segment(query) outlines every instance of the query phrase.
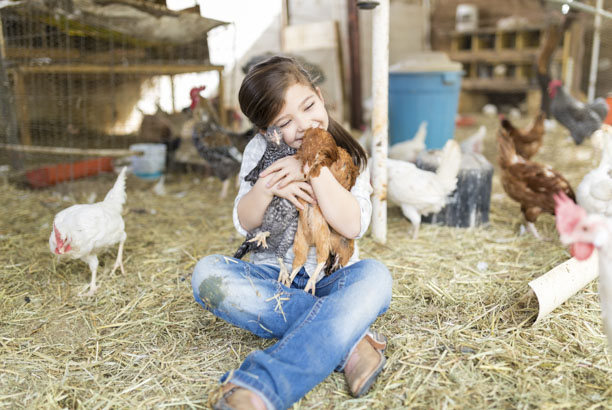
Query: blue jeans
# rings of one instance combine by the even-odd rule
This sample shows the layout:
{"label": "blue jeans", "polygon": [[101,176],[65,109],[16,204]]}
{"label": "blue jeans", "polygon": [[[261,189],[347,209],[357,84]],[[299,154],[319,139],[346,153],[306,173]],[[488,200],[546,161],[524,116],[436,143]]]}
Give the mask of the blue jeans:
{"label": "blue jeans", "polygon": [[264,338],[279,338],[276,344],[262,351],[256,351],[248,355],[239,369],[227,373],[221,378],[221,382],[228,381],[256,392],[261,396],[269,409],[285,409],[302,397],[335,370],[342,371],[350,353],[379,315],[386,311],[390,303],[392,279],[388,270],[382,263],[371,259],[362,260],[321,279],[317,284],[316,297],[304,291],[308,276],[302,268],[289,288],[277,282],[279,267],[271,265],[258,265],[219,255],[212,255],[199,260],[191,277],[195,300],[214,315]]}

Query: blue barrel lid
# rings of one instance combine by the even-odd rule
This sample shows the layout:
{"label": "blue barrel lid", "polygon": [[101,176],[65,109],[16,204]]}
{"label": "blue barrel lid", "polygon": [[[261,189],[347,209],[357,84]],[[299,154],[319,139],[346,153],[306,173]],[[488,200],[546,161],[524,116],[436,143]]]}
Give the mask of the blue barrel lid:
{"label": "blue barrel lid", "polygon": [[389,73],[414,72],[429,72],[452,71],[462,71],[462,63],[451,61],[445,52],[422,52],[413,54],[401,61],[389,67]]}

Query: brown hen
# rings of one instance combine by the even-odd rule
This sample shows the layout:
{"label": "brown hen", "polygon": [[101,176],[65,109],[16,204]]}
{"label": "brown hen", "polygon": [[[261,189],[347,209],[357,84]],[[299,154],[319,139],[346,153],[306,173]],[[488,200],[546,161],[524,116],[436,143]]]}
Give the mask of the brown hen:
{"label": "brown hen", "polygon": [[543,136],[545,131],[544,124],[545,117],[543,112],[540,112],[529,126],[523,129],[516,128],[508,119],[504,118],[501,121],[501,125],[506,131],[513,141],[517,153],[522,157],[526,159],[529,159],[535,155],[539,150],[542,144]]}
{"label": "brown hen", "polygon": [[498,143],[499,163],[502,173],[501,179],[504,190],[510,197],[521,205],[521,210],[527,222],[527,226],[536,238],[542,239],[539,234],[534,224],[540,214],[544,212],[554,215],[555,209],[554,195],[561,191],[575,201],[575,195],[568,181],[558,172],[554,170],[549,166],[528,160],[517,154],[514,144],[506,129],[500,128],[497,139]]}
{"label": "brown hen", "polygon": [[[298,226],[294,241],[294,251],[295,255],[289,285],[293,280],[306,261],[310,246],[316,246],[317,264],[315,271],[310,277],[305,289],[314,295],[319,276],[328,261],[331,266],[326,270],[327,274],[347,263],[354,251],[354,240],[345,238],[330,227],[323,215],[318,205],[312,205],[302,201],[305,209],[299,211]],[[355,183],[360,170],[351,157],[343,148],[337,146],[333,136],[323,129],[313,128],[306,131],[300,148],[295,155],[309,171],[306,175],[307,180],[317,177],[323,167],[328,167],[336,179],[345,189],[350,190]]]}

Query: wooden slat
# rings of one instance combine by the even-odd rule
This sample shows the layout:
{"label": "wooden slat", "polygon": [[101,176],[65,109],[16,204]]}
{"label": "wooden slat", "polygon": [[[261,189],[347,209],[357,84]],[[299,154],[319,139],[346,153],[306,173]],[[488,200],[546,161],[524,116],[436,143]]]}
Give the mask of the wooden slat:
{"label": "wooden slat", "polygon": [[134,151],[123,149],[84,149],[78,148],[56,147],[43,146],[21,145],[0,143],[0,148],[12,151],[20,152],[39,153],[69,155],[82,155],[89,156],[94,155],[116,157],[135,156],[139,156],[144,153],[140,151]]}
{"label": "wooden slat", "polygon": [[95,74],[112,72],[121,74],[168,75],[209,71],[214,70],[221,72],[224,66],[214,65],[169,65],[139,64],[126,66],[120,65],[103,65],[83,64],[81,65],[57,65],[35,66],[21,66],[16,69],[25,74],[38,74],[42,73],[51,74],[71,73],[84,74]]}
{"label": "wooden slat", "polygon": [[527,80],[513,79],[501,80],[503,79],[482,78],[477,79],[462,79],[462,89],[467,90],[492,91],[509,92],[524,92],[534,87],[529,84]]}

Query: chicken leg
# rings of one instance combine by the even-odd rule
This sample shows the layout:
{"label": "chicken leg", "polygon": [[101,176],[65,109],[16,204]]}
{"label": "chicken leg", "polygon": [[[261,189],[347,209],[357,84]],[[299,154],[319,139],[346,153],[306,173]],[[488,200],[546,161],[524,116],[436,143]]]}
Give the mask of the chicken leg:
{"label": "chicken leg", "polygon": [[228,192],[230,181],[231,180],[227,179],[222,182],[222,188],[219,197],[219,199],[224,200],[226,197]]}
{"label": "chicken leg", "polygon": [[[96,276],[98,265],[98,259],[96,255],[89,255],[83,259],[88,265],[91,271],[92,275],[90,283],[87,285],[83,291],[79,293],[79,296],[85,296],[89,297],[93,296],[98,287],[97,288],[96,281]],[[84,291],[89,288],[89,291],[85,294]]]}
{"label": "chicken leg", "polygon": [[414,207],[403,205],[402,204],[401,208],[403,215],[410,220],[413,227],[413,232],[412,237],[413,239],[417,238],[419,230],[421,220],[421,216]]}
{"label": "chicken leg", "polygon": [[320,273],[323,269],[326,263],[326,261],[325,261],[318,263],[315,270],[311,276],[310,276],[304,289],[305,292],[311,291],[311,292],[313,296],[315,295],[316,287]]}
{"label": "chicken leg", "polygon": [[122,261],[122,256],[125,239],[123,239],[122,241],[121,239],[119,246],[116,260],[114,265],[111,271],[111,275],[114,273],[118,266],[119,267],[120,267],[122,274],[125,274],[124,267]]}

